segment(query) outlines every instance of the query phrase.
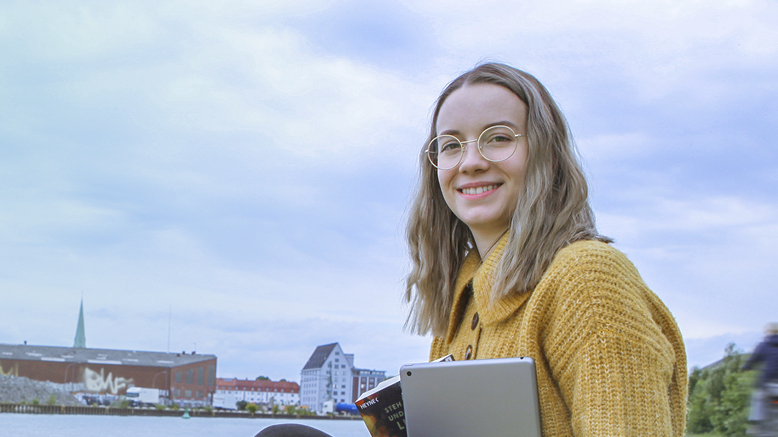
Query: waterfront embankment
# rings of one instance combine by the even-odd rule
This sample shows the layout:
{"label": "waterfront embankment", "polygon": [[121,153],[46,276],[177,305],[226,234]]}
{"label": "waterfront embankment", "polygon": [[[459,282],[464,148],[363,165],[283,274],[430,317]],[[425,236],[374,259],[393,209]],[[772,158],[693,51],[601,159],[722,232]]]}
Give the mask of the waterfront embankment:
{"label": "waterfront embankment", "polygon": [[[184,414],[183,410],[158,409],[154,408],[115,408],[99,406],[47,405],[21,404],[6,404],[0,404],[0,413],[40,414],[90,415],[113,416],[147,416],[180,417]],[[251,413],[246,411],[212,410],[187,410],[189,417],[204,417],[262,419],[277,419],[288,420],[295,419],[318,420],[362,420],[360,416],[328,416],[276,414]]]}

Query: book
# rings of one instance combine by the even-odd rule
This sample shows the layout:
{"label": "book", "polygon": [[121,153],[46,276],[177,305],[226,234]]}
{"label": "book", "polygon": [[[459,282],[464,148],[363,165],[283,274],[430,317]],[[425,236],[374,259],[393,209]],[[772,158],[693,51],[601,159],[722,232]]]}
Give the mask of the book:
{"label": "book", "polygon": [[[362,394],[355,403],[372,437],[407,437],[405,418],[405,412],[403,406],[401,383],[399,375],[382,381],[377,387]],[[434,361],[438,362],[453,361],[453,355],[450,354]]]}

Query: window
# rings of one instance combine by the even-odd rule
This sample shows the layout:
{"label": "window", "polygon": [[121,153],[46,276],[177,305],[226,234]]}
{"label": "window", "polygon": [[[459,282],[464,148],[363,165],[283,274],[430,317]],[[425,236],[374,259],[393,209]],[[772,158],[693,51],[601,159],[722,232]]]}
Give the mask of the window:
{"label": "window", "polygon": [[203,367],[199,367],[197,370],[197,385],[204,385],[204,369]]}
{"label": "window", "polygon": [[189,398],[188,399],[192,397],[192,391],[190,390],[185,390],[185,398]]}
{"label": "window", "polygon": [[183,382],[182,381],[182,372],[180,371],[178,371],[174,373],[174,382],[179,383]]}
{"label": "window", "polygon": [[199,399],[203,398],[203,391],[198,390],[196,393],[196,398]]}
{"label": "window", "polygon": [[210,386],[214,386],[215,384],[215,365],[211,363],[208,367],[208,385]]}
{"label": "window", "polygon": [[193,369],[191,369],[191,368],[186,370],[186,383],[188,384],[192,384],[194,380],[193,374],[194,375]]}

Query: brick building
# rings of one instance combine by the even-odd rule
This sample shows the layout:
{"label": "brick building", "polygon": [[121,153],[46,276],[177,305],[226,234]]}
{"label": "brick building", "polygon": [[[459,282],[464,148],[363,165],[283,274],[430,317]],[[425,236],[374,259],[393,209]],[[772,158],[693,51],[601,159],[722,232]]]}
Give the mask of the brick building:
{"label": "brick building", "polygon": [[184,405],[201,405],[210,404],[216,387],[216,355],[132,351],[120,350],[0,344],[0,373],[42,381],[71,384],[74,391],[119,395],[123,395],[128,387],[134,386],[160,389],[168,400]]}

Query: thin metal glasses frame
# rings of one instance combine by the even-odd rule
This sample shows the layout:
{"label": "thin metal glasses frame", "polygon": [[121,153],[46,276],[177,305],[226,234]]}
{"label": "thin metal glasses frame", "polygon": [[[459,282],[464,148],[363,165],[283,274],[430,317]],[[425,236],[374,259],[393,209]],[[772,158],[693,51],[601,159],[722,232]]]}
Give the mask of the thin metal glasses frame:
{"label": "thin metal glasses frame", "polygon": [[[505,158],[497,160],[490,159],[483,154],[483,147],[480,142],[484,134],[492,130],[499,128],[505,128],[512,132],[515,140],[526,135],[516,134],[514,130],[508,126],[503,125],[489,126],[481,133],[477,139],[462,141],[452,135],[438,135],[429,142],[425,151],[429,161],[435,168],[442,170],[449,170],[458,166],[461,162],[467,150],[466,145],[470,143],[476,143],[478,148],[479,154],[486,160],[492,162],[501,162],[510,158],[516,151],[518,147],[518,140],[514,145],[513,151]],[[455,164],[449,167],[439,167],[434,161],[432,155],[437,152],[431,150],[433,144],[441,138],[451,138],[457,141],[462,147],[459,159]]]}

